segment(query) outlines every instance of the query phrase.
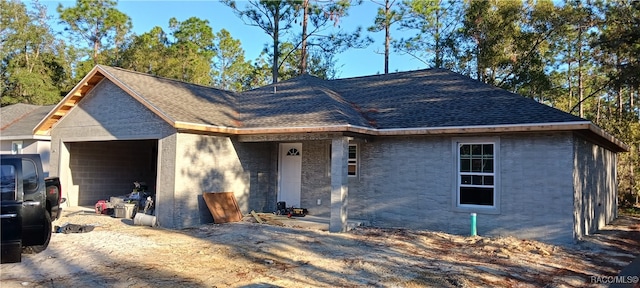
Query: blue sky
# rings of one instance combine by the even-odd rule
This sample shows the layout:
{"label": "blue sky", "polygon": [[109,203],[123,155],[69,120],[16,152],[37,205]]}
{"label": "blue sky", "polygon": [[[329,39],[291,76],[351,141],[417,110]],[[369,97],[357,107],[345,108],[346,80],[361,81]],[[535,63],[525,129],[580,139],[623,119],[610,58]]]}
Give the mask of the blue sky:
{"label": "blue sky", "polygon": [[[260,28],[244,24],[241,19],[236,16],[230,8],[216,1],[194,1],[120,0],[116,8],[129,16],[132,20],[134,32],[140,34],[147,32],[154,26],[159,26],[168,31],[168,23],[170,18],[174,17],[179,21],[183,21],[191,17],[196,17],[208,20],[215,33],[223,28],[229,31],[234,38],[241,41],[247,59],[253,60],[259,55],[265,44],[271,42],[271,38],[263,32]],[[354,49],[337,55],[338,78],[351,77],[383,73],[384,69],[384,32],[375,33],[365,32],[376,41],[366,49]],[[362,26],[364,30],[372,24],[377,10],[380,6],[370,1],[364,1],[361,5],[352,7],[349,11],[349,16],[342,19],[339,25],[346,31],[352,31],[358,26]],[[427,68],[423,63],[408,56],[397,55],[392,52],[390,59],[390,72],[411,70]],[[41,0],[40,3],[48,7],[49,14],[54,17],[57,23],[58,15],[56,8],[60,2],[65,7],[75,5],[75,1],[45,1]],[[238,7],[244,7],[247,3],[243,1],[238,1]],[[53,26],[56,31],[62,30],[60,26]]]}

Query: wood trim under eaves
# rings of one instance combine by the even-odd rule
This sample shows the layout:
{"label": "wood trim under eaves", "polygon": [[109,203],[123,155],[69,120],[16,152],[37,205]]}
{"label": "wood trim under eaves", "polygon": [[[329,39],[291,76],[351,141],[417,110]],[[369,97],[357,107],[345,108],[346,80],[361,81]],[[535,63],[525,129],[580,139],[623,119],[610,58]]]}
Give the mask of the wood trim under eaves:
{"label": "wood trim under eaves", "polygon": [[502,125],[472,126],[448,127],[420,128],[382,129],[377,129],[358,126],[346,125],[307,127],[238,128],[207,125],[188,123],[177,121],[174,127],[181,131],[195,133],[213,134],[234,135],[261,135],[280,134],[303,133],[354,133],[359,135],[380,136],[447,135],[472,134],[497,133],[511,133],[557,131],[571,131],[580,132],[593,142],[608,148],[616,152],[624,152],[628,151],[628,146],[589,121],[585,121],[554,123],[545,123]]}
{"label": "wood trim under eaves", "polygon": [[97,65],[93,70],[78,83],[44,118],[33,130],[34,135],[49,135],[51,129],[56,124],[74,108],[102,79],[106,77],[98,71]]}

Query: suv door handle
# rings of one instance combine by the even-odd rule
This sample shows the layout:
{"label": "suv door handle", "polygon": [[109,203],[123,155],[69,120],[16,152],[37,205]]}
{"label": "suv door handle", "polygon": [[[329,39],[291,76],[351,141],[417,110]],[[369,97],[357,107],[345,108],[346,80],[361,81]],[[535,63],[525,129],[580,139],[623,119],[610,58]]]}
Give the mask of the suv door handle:
{"label": "suv door handle", "polygon": [[4,214],[0,215],[1,220],[2,219],[11,218],[16,218],[18,215],[14,213],[10,214]]}
{"label": "suv door handle", "polygon": [[39,206],[40,204],[40,202],[38,201],[25,201],[24,203],[23,201],[23,206]]}

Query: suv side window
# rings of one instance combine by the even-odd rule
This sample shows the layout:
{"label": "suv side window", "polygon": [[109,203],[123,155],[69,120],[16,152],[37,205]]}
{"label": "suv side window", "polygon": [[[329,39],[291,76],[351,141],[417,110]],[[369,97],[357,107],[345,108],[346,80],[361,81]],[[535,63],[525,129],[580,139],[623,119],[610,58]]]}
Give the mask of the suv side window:
{"label": "suv side window", "polygon": [[34,191],[38,188],[38,177],[37,173],[36,164],[32,160],[28,159],[22,159],[23,182],[23,188],[25,192],[29,192]]}
{"label": "suv side window", "polygon": [[1,200],[16,200],[16,180],[15,167],[12,165],[0,165],[0,188]]}

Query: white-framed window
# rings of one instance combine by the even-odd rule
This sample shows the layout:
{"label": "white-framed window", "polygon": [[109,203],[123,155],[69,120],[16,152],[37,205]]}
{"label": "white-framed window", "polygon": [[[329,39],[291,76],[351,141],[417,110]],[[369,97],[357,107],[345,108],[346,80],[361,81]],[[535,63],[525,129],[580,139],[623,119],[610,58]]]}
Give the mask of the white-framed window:
{"label": "white-framed window", "polygon": [[348,147],[349,151],[348,152],[348,176],[351,177],[357,177],[358,175],[358,145],[356,144],[349,144]]}
{"label": "white-framed window", "polygon": [[23,141],[12,141],[12,154],[22,154],[23,145]]}
{"label": "white-framed window", "polygon": [[499,186],[498,153],[499,141],[495,138],[488,138],[486,139],[460,139],[454,142],[456,150],[456,177],[455,206],[459,208],[467,208],[471,209],[480,208],[488,208],[497,211],[499,207]]}
{"label": "white-framed window", "polygon": [[[359,168],[358,163],[359,150],[357,144],[348,144],[348,177],[357,177]],[[326,167],[327,173],[327,177],[331,177],[331,156],[332,146],[330,143],[328,146],[328,159]]]}

